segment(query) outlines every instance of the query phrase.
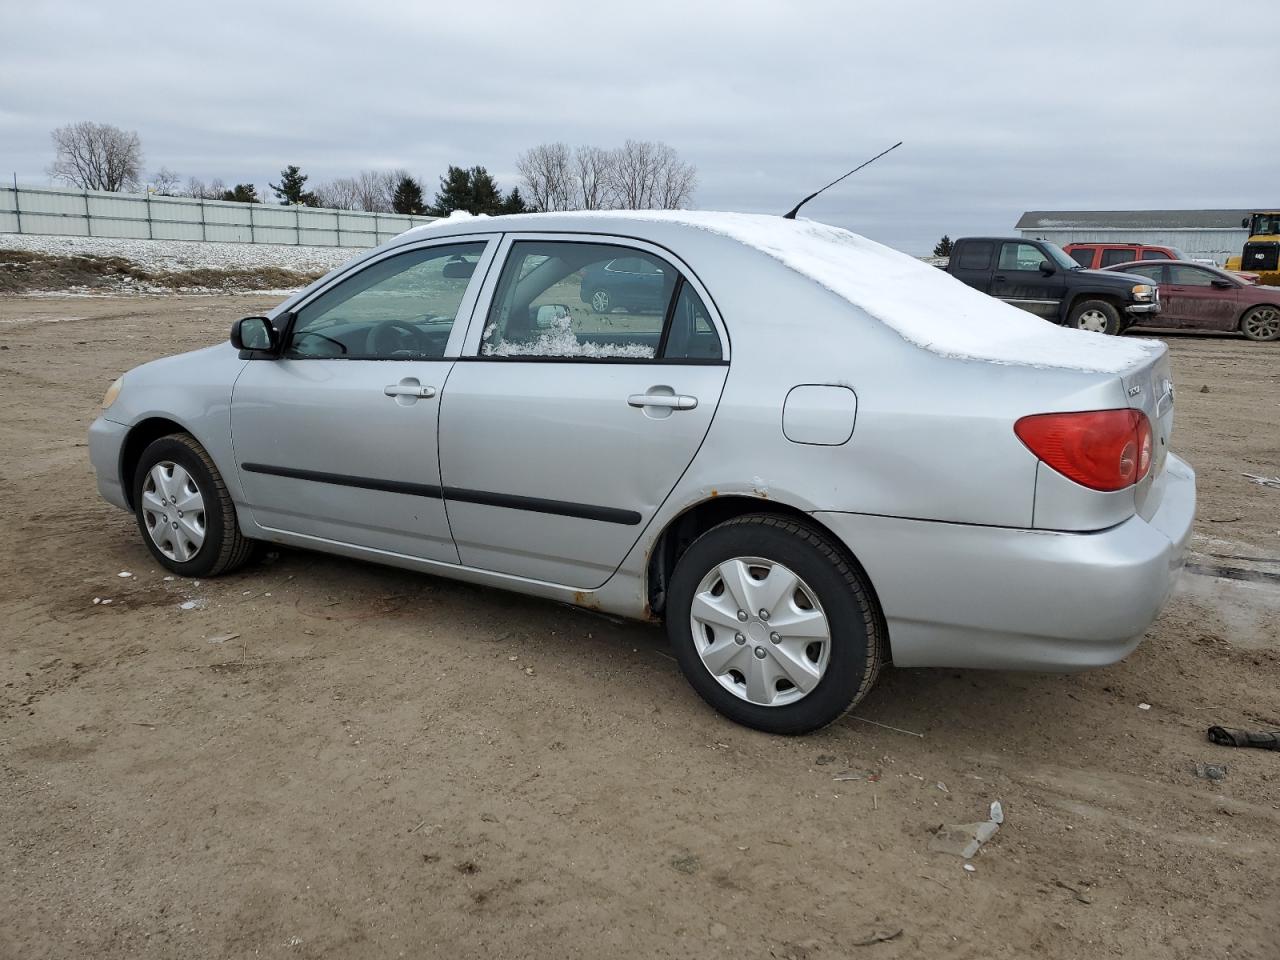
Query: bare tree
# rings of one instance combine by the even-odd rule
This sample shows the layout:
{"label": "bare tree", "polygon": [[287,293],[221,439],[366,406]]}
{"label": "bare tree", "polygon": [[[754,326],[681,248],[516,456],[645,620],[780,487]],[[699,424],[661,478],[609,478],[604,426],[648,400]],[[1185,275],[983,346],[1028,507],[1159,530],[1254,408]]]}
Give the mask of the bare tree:
{"label": "bare tree", "polygon": [[662,142],[627,140],[623,147],[616,151],[616,161],[612,169],[612,184],[618,206],[624,209],[675,209],[685,205],[691,200],[696,181],[696,168],[681,159],[675,149]]}
{"label": "bare tree", "polygon": [[175,196],[180,179],[179,174],[163,166],[151,175],[151,188],[157,194],[163,196]]}
{"label": "bare tree", "polygon": [[195,177],[189,177],[181,195],[195,199],[210,200],[221,199],[227,190],[224,182],[220,179],[216,178],[208,184]]}
{"label": "bare tree", "polygon": [[614,207],[613,181],[613,171],[617,162],[616,151],[583,144],[575,149],[573,158],[574,162],[573,170],[577,209],[587,210],[608,209]]}
{"label": "bare tree", "polygon": [[81,188],[117,192],[123,189],[137,187],[142,165],[142,148],[136,132],[126,131],[112,125],[81,121],[54,130],[50,135],[57,155],[48,170],[51,177]]}
{"label": "bare tree", "polygon": [[359,194],[359,209],[369,212],[392,212],[392,195],[396,185],[404,171],[361,171],[356,178]]}
{"label": "bare tree", "polygon": [[566,144],[558,142],[536,146],[524,152],[517,158],[516,165],[523,182],[526,204],[534,211],[561,211],[573,208],[576,190],[569,148]]}
{"label": "bare tree", "polygon": [[321,207],[342,210],[354,210],[361,209],[360,202],[360,189],[359,184],[355,178],[346,177],[321,184],[314,190],[317,205]]}

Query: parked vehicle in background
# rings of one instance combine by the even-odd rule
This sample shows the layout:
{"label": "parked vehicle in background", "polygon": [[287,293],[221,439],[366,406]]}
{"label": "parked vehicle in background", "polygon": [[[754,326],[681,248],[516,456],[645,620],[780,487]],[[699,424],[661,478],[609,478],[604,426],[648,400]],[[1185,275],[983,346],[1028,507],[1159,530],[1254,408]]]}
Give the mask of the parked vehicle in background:
{"label": "parked vehicle in background", "polygon": [[1280,211],[1254,212],[1250,217],[1243,219],[1241,225],[1249,230],[1249,236],[1244,245],[1241,256],[1229,258],[1226,265],[1228,270],[1253,272],[1260,275],[1260,282],[1266,284],[1280,284]]}
{"label": "parked vehicle in background", "polygon": [[1106,269],[1132,276],[1142,276],[1159,286],[1162,310],[1158,317],[1140,318],[1134,325],[1241,332],[1250,339],[1258,341],[1280,340],[1280,287],[1250,284],[1228,271],[1199,264],[1179,261],[1118,264]]}
{"label": "parked vehicle in background", "polygon": [[1129,243],[1115,243],[1083,242],[1067,244],[1063,249],[1069,256],[1086,269],[1101,269],[1124,263],[1153,260],[1179,260],[1186,261],[1192,259],[1175,247]]}
{"label": "parked vehicle in background", "polygon": [[637,257],[620,257],[605,262],[594,264],[583,273],[579,290],[581,300],[599,314],[608,314],[616,309],[639,310],[659,310],[666,305],[664,275],[645,259]]}
{"label": "parked vehicle in background", "polygon": [[1117,335],[1141,317],[1158,313],[1161,309],[1157,288],[1145,278],[1117,276],[1110,273],[1084,269],[1056,245],[1046,241],[1015,238],[962,238],[954,241],[951,257],[945,269],[957,279],[974,288],[1045,319],[1079,329]]}

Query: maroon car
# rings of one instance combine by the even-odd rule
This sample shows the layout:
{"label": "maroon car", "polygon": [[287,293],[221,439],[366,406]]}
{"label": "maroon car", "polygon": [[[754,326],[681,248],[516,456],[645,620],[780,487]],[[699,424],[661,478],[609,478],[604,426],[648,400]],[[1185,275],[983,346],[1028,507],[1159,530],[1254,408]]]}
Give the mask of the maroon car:
{"label": "maroon car", "polygon": [[1187,261],[1148,261],[1117,264],[1104,269],[1147,277],[1159,286],[1161,310],[1158,315],[1134,317],[1134,325],[1240,332],[1252,340],[1269,341],[1280,339],[1280,287],[1252,285],[1221,269]]}

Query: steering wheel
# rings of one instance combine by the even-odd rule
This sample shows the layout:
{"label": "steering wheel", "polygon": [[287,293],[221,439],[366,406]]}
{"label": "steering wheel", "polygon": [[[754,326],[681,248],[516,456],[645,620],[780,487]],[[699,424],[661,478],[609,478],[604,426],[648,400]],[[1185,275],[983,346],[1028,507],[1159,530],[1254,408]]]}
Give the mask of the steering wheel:
{"label": "steering wheel", "polygon": [[367,338],[366,347],[370,356],[386,357],[398,354],[421,354],[420,332],[416,327],[406,321],[394,320],[387,320],[379,323],[370,329]]}

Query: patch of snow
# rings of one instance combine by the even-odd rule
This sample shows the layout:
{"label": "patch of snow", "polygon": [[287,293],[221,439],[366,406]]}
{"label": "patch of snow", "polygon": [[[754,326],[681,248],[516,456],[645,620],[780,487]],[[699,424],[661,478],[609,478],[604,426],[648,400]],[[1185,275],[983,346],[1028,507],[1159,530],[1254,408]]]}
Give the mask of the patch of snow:
{"label": "patch of snow", "polygon": [[[310,246],[121,238],[100,238],[19,234],[0,234],[0,248],[59,256],[121,257],[134,263],[149,272],[170,272],[198,269],[252,269],[264,267],[276,267],[301,273],[329,272],[368,248]],[[143,293],[146,284],[137,284]]]}
{"label": "patch of snow", "polygon": [[772,256],[789,268],[814,281],[885,324],[908,341],[945,357],[1116,374],[1147,362],[1165,349],[1157,341],[1115,337],[1061,327],[975,290],[941,270],[849,231],[806,219],[789,220],[771,215],[689,211],[593,211],[572,214],[576,217],[624,218],[682,224],[725,236]]}
{"label": "patch of snow", "polygon": [[[580,341],[571,328],[571,316],[561,315],[552,321],[552,328],[539,334],[537,340],[522,342],[501,340],[497,343],[485,342],[481,348],[485,356],[506,357],[532,356],[539,357],[581,357],[594,359],[611,358],[650,359],[654,357],[654,347],[643,344],[599,344],[588,341]],[[485,332],[486,341],[491,339],[496,331],[496,326],[492,325]]]}

